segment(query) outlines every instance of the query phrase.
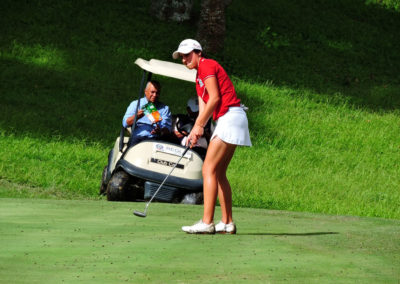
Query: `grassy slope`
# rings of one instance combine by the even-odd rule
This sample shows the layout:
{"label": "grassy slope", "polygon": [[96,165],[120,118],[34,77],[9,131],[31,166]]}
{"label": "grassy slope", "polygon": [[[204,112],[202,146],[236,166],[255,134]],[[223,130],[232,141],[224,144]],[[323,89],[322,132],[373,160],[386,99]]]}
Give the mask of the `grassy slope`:
{"label": "grassy slope", "polygon": [[[250,107],[249,118],[254,148],[239,149],[228,172],[233,185],[235,206],[256,207],[399,218],[399,150],[400,62],[399,14],[361,1],[286,1],[252,1],[252,6],[244,1],[234,1],[227,11],[227,33],[225,53],[215,55],[231,74],[240,97]],[[170,54],[182,38],[195,36],[194,22],[181,24],[160,22],[147,18],[147,1],[45,2],[1,1],[0,73],[0,178],[11,182],[1,181],[2,196],[43,196],[60,198],[95,197],[107,152],[118,133],[121,116],[132,97],[136,97],[140,72],[131,62],[137,57],[170,60]],[[162,78],[164,100],[176,112],[184,111],[184,104],[179,104],[194,93],[192,85]]]}
{"label": "grassy slope", "polygon": [[341,217],[258,209],[236,209],[235,213],[239,227],[237,236],[205,236],[187,235],[179,231],[181,225],[194,220],[201,213],[202,207],[153,203],[146,219],[135,217],[132,213],[133,209],[143,210],[144,203],[112,203],[108,202],[11,199],[0,199],[0,243],[2,250],[0,257],[0,283],[72,283],[79,281],[86,283],[114,283],[118,282],[141,283],[239,283],[244,281],[254,283],[279,283],[283,281],[293,283],[398,283],[400,276],[398,268],[400,264],[399,229],[399,221],[374,218]]}

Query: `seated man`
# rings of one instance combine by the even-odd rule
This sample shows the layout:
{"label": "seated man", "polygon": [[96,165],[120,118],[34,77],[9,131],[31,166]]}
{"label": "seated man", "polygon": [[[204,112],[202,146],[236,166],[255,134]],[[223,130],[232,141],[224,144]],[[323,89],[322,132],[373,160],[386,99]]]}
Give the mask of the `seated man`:
{"label": "seated man", "polygon": [[[172,124],[171,113],[169,107],[159,101],[161,86],[159,82],[152,80],[147,83],[145,90],[145,97],[139,100],[139,108],[137,116],[136,126],[132,132],[129,146],[132,146],[144,140],[153,139],[158,139],[165,135],[169,134],[172,128]],[[132,126],[135,119],[135,114],[138,100],[134,100],[129,106],[123,118],[122,123],[124,127]],[[149,103],[153,103],[160,115],[162,121],[155,122],[151,121],[142,108]]]}

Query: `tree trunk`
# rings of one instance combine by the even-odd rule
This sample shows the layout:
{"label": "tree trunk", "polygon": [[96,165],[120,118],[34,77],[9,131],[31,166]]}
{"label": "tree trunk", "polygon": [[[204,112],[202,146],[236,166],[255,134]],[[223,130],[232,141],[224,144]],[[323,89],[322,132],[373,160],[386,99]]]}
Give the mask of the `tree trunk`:
{"label": "tree trunk", "polygon": [[202,0],[201,7],[197,36],[196,38],[201,44],[205,53],[209,53],[214,54],[222,50],[224,45],[225,31],[225,7],[228,2],[224,0]]}
{"label": "tree trunk", "polygon": [[190,19],[191,14],[191,10],[193,5],[194,0],[152,0],[150,8],[150,14],[161,20],[170,20],[178,22],[182,22]]}

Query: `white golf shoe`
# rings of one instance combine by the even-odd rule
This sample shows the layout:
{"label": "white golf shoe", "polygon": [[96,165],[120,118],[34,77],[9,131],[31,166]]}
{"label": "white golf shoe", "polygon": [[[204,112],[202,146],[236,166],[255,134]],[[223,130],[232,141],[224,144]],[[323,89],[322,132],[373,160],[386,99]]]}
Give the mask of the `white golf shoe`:
{"label": "white golf shoe", "polygon": [[223,234],[236,234],[236,225],[232,222],[228,224],[226,224],[221,221],[215,226],[215,229],[216,233]]}
{"label": "white golf shoe", "polygon": [[214,223],[207,224],[200,220],[200,221],[191,226],[183,226],[182,229],[185,232],[191,234],[215,234],[215,227]]}

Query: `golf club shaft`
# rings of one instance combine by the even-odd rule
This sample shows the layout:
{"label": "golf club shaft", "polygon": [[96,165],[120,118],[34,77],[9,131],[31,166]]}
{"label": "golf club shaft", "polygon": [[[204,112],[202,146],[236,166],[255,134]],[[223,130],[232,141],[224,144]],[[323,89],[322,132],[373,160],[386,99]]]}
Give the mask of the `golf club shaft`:
{"label": "golf club shaft", "polygon": [[182,154],[179,159],[175,164],[174,166],[169,173],[165,178],[158,188],[152,196],[150,200],[147,202],[144,212],[145,214],[149,205],[155,197],[159,191],[162,187],[165,182],[172,173],[173,171],[184,156],[189,149],[190,148],[188,145]]}

